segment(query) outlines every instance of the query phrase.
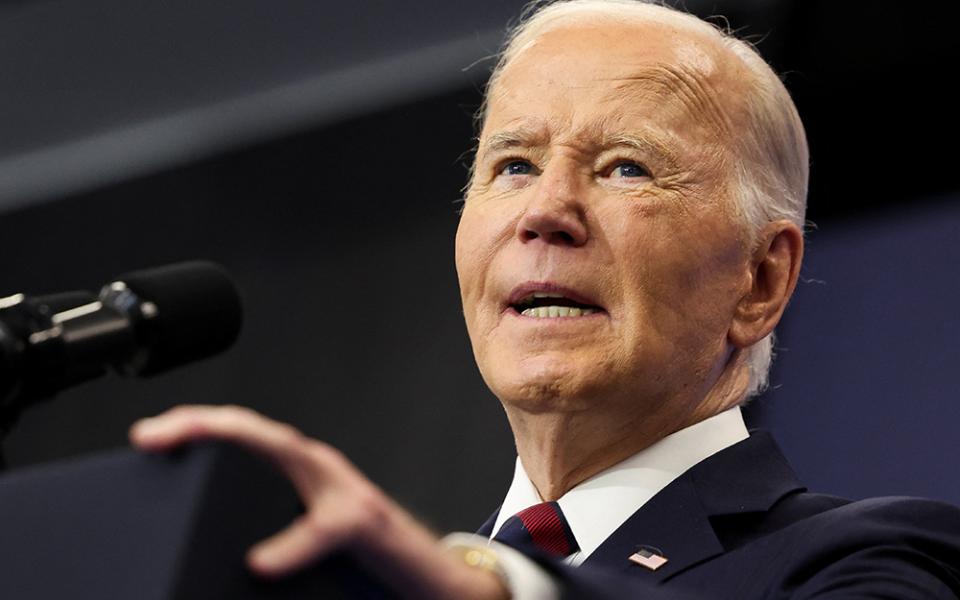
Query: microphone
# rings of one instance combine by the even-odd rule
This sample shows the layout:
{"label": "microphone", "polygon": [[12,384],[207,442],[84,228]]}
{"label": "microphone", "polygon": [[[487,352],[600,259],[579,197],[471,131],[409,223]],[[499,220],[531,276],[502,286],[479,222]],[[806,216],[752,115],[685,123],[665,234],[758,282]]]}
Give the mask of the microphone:
{"label": "microphone", "polygon": [[129,273],[104,286],[98,293],[74,291],[34,297],[18,294],[0,299],[0,427],[8,428],[23,408],[69,387],[106,374],[109,367],[124,376],[151,376],[219,353],[230,347],[239,335],[242,321],[242,306],[236,286],[222,267],[210,261],[189,261]]}

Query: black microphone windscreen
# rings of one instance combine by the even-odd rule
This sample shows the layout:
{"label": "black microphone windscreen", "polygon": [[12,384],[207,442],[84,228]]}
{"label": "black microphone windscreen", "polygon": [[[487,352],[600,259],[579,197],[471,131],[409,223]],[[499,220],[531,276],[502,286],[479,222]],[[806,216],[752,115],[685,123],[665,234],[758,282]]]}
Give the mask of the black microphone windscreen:
{"label": "black microphone windscreen", "polygon": [[190,261],[129,273],[118,278],[139,298],[145,315],[152,307],[142,306],[147,302],[155,304],[156,314],[145,320],[143,344],[147,347],[146,363],[136,365],[135,372],[140,375],[152,375],[183,364],[217,354],[230,346],[238,337],[242,322],[242,308],[238,290],[224,268],[208,261]]}

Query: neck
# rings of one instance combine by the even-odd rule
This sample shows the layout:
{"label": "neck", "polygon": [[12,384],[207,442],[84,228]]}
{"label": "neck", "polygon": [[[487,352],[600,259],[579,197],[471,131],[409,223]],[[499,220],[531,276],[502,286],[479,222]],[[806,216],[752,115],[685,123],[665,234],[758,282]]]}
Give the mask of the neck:
{"label": "neck", "polygon": [[[635,398],[628,406],[635,407],[630,415],[619,409],[609,412],[592,410],[563,413],[529,413],[506,405],[506,410],[515,438],[518,453],[528,476],[544,501],[555,501],[581,482],[645,449],[670,434],[720,413],[738,404],[742,400],[747,384],[746,368],[727,370],[700,401],[676,398],[648,403]],[[675,410],[649,411],[650,406],[669,407]],[[606,406],[598,401],[594,406]]]}
{"label": "neck", "polygon": [[625,419],[614,422],[604,422],[595,415],[578,414],[522,415],[510,418],[516,441],[517,450],[526,472],[544,501],[555,501],[581,482],[629,457],[672,432],[661,431],[641,425],[641,429],[626,426]]}

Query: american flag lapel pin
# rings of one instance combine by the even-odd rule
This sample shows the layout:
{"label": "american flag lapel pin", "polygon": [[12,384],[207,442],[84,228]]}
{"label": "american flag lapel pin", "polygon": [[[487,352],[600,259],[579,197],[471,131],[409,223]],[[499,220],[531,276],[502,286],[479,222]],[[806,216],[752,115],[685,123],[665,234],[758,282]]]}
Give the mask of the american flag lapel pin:
{"label": "american flag lapel pin", "polygon": [[668,560],[659,549],[648,546],[640,546],[636,552],[628,557],[630,561],[646,568],[654,572],[668,562]]}

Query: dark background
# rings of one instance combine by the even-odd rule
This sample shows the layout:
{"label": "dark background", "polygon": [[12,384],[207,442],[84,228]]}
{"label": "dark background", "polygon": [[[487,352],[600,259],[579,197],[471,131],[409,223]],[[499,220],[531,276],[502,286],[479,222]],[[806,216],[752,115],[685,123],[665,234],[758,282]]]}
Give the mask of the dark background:
{"label": "dark background", "polygon": [[[121,272],[198,256],[227,265],[243,291],[247,318],[240,342],[226,355],[147,381],[108,378],[81,386],[27,412],[3,445],[10,464],[18,468],[123,444],[130,422],[181,402],[237,403],[251,406],[339,446],[379,483],[440,529],[473,529],[498,504],[512,475],[513,443],[498,403],[483,386],[472,360],[461,314],[453,262],[456,210],[472,144],[472,119],[490,63],[506,24],[523,6],[519,1],[319,2],[186,2],[27,0],[0,3],[0,295],[98,287]],[[960,501],[953,458],[957,453],[960,283],[960,186],[956,178],[958,124],[951,80],[959,54],[952,3],[843,3],[826,0],[687,1],[687,8],[701,15],[722,14],[782,72],[807,125],[812,155],[808,259],[796,300],[784,324],[772,391],[747,408],[750,424],[772,429],[811,488],[855,497],[904,493]]]}

